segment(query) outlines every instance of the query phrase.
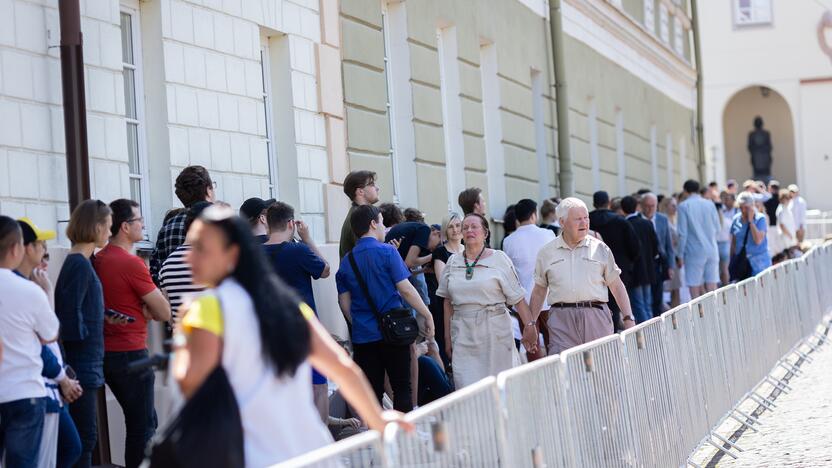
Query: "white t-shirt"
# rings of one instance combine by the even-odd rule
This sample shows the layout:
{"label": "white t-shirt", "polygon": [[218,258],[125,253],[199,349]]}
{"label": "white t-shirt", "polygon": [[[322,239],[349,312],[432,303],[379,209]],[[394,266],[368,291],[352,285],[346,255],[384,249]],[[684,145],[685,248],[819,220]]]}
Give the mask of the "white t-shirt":
{"label": "white t-shirt", "polygon": [[721,207],[720,211],[722,224],[721,225],[721,229],[717,237],[717,242],[730,242],[731,238],[731,233],[730,231],[734,216],[735,216],[738,211],[737,206],[729,210]]}
{"label": "white t-shirt", "polygon": [[[780,235],[780,244],[778,251],[793,247],[797,244],[796,236],[797,226],[794,215],[792,202],[788,204],[779,204],[776,212],[777,222]],[[789,236],[785,236],[785,232],[780,228],[784,228],[789,232]]]}
{"label": "white t-shirt", "polygon": [[797,229],[804,228],[806,224],[806,217],[807,205],[805,200],[802,196],[797,196],[791,200],[791,208],[794,216],[795,224]]}
{"label": "white t-shirt", "polygon": [[503,249],[513,263],[518,275],[521,284],[526,292],[525,301],[529,302],[534,285],[533,276],[538,253],[541,248],[556,238],[554,232],[531,224],[520,226],[503,241]]}
{"label": "white t-shirt", "polygon": [[0,403],[4,403],[29,398],[46,397],[44,381],[41,375],[43,364],[41,357],[41,339],[52,340],[57,337],[59,330],[59,321],[50,306],[46,294],[34,283],[18,276],[9,269],[0,269],[0,338],[3,342],[3,356],[0,362]]}
{"label": "white t-shirt", "polygon": [[250,296],[234,279],[226,279],[213,292],[218,296],[223,312],[223,324],[224,328],[222,362],[238,401],[244,432],[246,466],[255,468],[269,466],[329,444],[332,440],[330,433],[322,422],[313,401],[310,364],[304,363],[298,367],[293,377],[276,377],[273,371],[267,368],[262,357],[262,348],[257,317]]}

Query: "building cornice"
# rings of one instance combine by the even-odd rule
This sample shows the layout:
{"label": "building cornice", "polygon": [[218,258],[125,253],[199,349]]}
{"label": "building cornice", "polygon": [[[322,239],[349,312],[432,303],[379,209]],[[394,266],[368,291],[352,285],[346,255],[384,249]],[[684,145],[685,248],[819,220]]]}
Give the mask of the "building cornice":
{"label": "building cornice", "polygon": [[562,6],[565,33],[586,44],[598,53],[631,73],[684,107],[692,110],[695,106],[695,90],[696,76],[695,69],[668,49],[647,31],[641,28],[635,20],[603,0],[565,0]]}
{"label": "building cornice", "polygon": [[[608,0],[562,0],[562,12],[564,19],[564,32],[574,38],[586,44],[605,57],[627,70],[686,108],[693,109],[695,105],[695,94],[696,72],[693,65],[675,53],[670,46],[660,41],[658,37],[647,30],[644,25]],[[549,21],[549,5],[547,0],[516,0],[521,4],[545,20]],[[680,18],[685,29],[689,30],[691,22],[685,11],[670,0],[662,0],[671,14]]]}
{"label": "building cornice", "polygon": [[691,85],[695,85],[696,72],[694,66],[675,53],[670,46],[660,41],[658,37],[652,34],[634,18],[621,9],[616,7],[605,0],[565,0],[565,3],[579,11],[632,48],[641,56],[645,57],[668,73],[688,79]]}

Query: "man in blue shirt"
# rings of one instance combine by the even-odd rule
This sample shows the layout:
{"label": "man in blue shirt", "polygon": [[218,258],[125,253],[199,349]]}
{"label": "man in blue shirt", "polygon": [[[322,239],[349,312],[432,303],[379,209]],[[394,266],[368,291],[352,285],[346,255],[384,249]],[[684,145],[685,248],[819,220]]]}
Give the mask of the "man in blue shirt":
{"label": "man in blue shirt", "polygon": [[690,290],[691,297],[695,298],[715,289],[719,279],[719,256],[717,244],[717,239],[720,229],[719,213],[714,203],[701,197],[699,193],[700,186],[698,182],[693,180],[689,180],[684,183],[685,200],[679,204],[677,218],[677,227],[679,235],[679,250],[676,255],[680,258],[679,267],[684,266],[686,283]]}
{"label": "man in blue shirt", "polygon": [[[342,260],[336,278],[340,307],[350,324],[355,361],[367,376],[377,397],[381,401],[384,389],[384,377],[386,372],[393,392],[395,410],[406,412],[413,408],[410,367],[411,353],[409,345],[399,346],[387,344],[383,340],[377,319],[358,281],[347,254]],[[403,299],[423,317],[425,329],[421,333],[428,338],[433,338],[434,330],[432,316],[416,290],[408,280],[410,272],[394,246],[383,243],[385,227],[379,209],[371,205],[362,205],[355,208],[350,219],[350,225],[358,241],[352,251],[355,261],[380,314],[402,306]]]}
{"label": "man in blue shirt", "polygon": [[[293,207],[283,202],[275,202],[267,208],[266,215],[269,231],[269,237],[264,246],[265,251],[279,277],[299,294],[302,300],[314,310],[316,310],[312,286],[312,280],[330,277],[330,267],[318,249],[311,236],[308,227],[303,221],[295,219]],[[298,235],[301,242],[294,242],[295,231]]]}
{"label": "man in blue shirt", "polygon": [[[276,273],[285,283],[296,291],[302,300],[317,313],[312,286],[312,280],[330,277],[330,267],[318,249],[309,232],[309,228],[303,221],[294,219],[294,207],[279,201],[270,204],[265,210],[269,234],[263,248]],[[313,368],[312,375],[313,397],[322,419],[326,424],[329,413],[327,379]],[[302,242],[295,242],[294,237],[296,231]]]}

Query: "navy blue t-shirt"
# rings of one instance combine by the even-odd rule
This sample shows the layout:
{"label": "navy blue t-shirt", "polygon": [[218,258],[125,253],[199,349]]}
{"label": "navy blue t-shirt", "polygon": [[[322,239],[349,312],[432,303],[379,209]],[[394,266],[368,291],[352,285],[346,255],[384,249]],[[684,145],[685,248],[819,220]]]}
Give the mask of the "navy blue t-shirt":
{"label": "navy blue t-shirt", "polygon": [[312,286],[312,279],[319,279],[326,266],[325,262],[313,252],[309,246],[300,242],[285,242],[280,244],[269,244],[263,245],[264,250],[275,271],[281,279],[296,291],[304,302],[316,311]]}
{"label": "navy blue t-shirt", "polygon": [[385,242],[389,242],[393,239],[400,239],[401,241],[398,250],[402,258],[405,259],[411,246],[416,246],[420,247],[420,252],[419,256],[426,256],[429,252],[427,249],[431,233],[431,228],[427,224],[419,222],[403,222],[392,227],[385,237]]}

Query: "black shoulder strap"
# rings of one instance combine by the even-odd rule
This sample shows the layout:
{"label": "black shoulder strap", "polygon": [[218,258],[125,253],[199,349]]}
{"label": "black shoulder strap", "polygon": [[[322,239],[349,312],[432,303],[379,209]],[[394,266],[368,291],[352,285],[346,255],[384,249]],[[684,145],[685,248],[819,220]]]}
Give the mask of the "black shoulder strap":
{"label": "black shoulder strap", "polygon": [[746,234],[745,234],[742,248],[743,250],[746,248],[747,244],[748,237],[750,232],[751,224],[753,222],[755,222],[755,220],[751,220],[753,221],[750,221],[747,227]]}
{"label": "black shoulder strap", "polygon": [[371,308],[379,323],[381,323],[381,315],[371,295],[366,283],[363,278],[358,268],[352,250],[348,254],[348,258],[357,280]]}

